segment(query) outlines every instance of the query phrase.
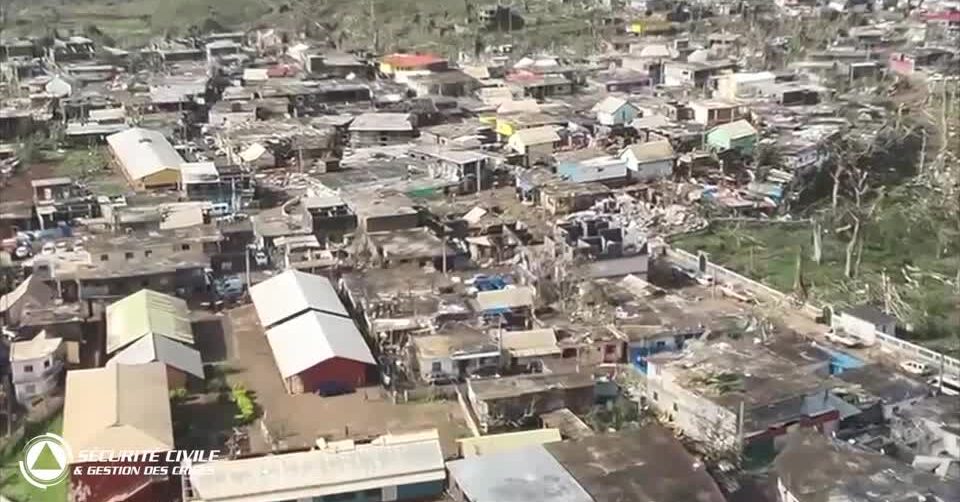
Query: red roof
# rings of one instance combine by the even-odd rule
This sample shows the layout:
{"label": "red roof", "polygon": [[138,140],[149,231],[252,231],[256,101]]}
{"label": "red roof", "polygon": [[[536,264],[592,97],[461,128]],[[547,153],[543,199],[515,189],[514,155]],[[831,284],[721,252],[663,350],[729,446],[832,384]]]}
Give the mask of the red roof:
{"label": "red roof", "polygon": [[383,57],[382,62],[394,67],[399,67],[404,68],[428,66],[433,64],[445,62],[445,59],[434,55],[426,54],[393,54]]}
{"label": "red roof", "polygon": [[294,68],[288,65],[285,64],[281,65],[275,65],[267,69],[267,73],[268,77],[273,78],[292,76],[296,73]]}

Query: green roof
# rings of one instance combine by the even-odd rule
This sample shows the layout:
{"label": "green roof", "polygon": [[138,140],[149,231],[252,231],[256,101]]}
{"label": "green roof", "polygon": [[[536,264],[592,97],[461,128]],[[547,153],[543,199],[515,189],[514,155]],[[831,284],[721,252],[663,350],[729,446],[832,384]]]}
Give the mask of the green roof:
{"label": "green roof", "polygon": [[111,354],[150,334],[161,335],[177,341],[193,345],[194,339],[187,304],[183,299],[146,289],[143,289],[108,306],[106,311],[107,331],[107,354]]}

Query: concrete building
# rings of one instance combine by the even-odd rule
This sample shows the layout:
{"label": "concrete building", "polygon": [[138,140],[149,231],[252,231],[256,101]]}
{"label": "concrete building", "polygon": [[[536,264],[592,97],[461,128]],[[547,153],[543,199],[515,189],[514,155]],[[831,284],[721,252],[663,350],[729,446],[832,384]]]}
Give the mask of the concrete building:
{"label": "concrete building", "polygon": [[639,116],[639,110],[636,106],[622,98],[612,96],[608,96],[594,106],[592,110],[596,115],[597,120],[601,125],[608,126],[623,126],[630,123]]}
{"label": "concrete building", "polygon": [[12,342],[10,346],[10,358],[11,374],[17,401],[26,405],[36,398],[48,395],[56,390],[59,385],[64,368],[64,361],[66,354],[65,344],[61,338],[48,338],[46,331],[41,331],[30,340]]}
{"label": "concrete building", "polygon": [[540,444],[487,455],[470,457],[446,463],[449,474],[449,493],[456,502],[526,502],[538,500],[556,502],[594,502],[590,496],[558,461]]}
{"label": "concrete building", "polygon": [[507,145],[523,156],[523,165],[527,167],[546,162],[552,158],[556,145],[560,142],[560,138],[556,131],[556,126],[542,126],[518,130],[508,138]]}
{"label": "concrete building", "polygon": [[629,171],[630,178],[642,181],[651,181],[668,178],[672,175],[676,159],[676,155],[670,142],[665,140],[634,144],[624,149],[620,155],[620,159],[626,163]]}
{"label": "concrete building", "polygon": [[486,431],[527,423],[540,414],[567,407],[576,413],[586,412],[594,403],[594,382],[591,374],[581,373],[568,373],[566,374],[539,374],[521,375],[491,379],[469,380],[467,384],[467,396],[477,417],[481,430]]}
{"label": "concrete building", "polygon": [[417,136],[414,115],[405,113],[371,112],[358,115],[349,126],[350,145],[356,148],[400,144],[412,141]]}

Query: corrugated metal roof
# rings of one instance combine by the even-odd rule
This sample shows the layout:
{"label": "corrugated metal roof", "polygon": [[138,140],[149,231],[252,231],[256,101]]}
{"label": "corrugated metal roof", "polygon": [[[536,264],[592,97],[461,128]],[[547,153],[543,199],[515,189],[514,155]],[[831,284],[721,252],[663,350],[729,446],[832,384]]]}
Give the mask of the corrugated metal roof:
{"label": "corrugated metal roof", "polygon": [[512,357],[533,357],[560,354],[561,350],[557,344],[557,340],[555,332],[553,328],[521,331],[504,331],[502,334],[502,346]]}
{"label": "corrugated metal roof", "polygon": [[283,378],[288,378],[327,360],[337,357],[372,364],[376,363],[363,336],[357,328],[352,319],[320,312],[307,312],[267,330],[266,335],[278,368]]}
{"label": "corrugated metal roof", "polygon": [[395,435],[379,438],[370,443],[350,446],[345,450],[321,449],[305,452],[282,454],[208,464],[212,469],[190,471],[190,482],[198,498],[208,502],[242,501],[247,502],[270,502],[278,500],[300,500],[378,488],[441,481],[445,480],[444,459],[436,431],[426,434]]}
{"label": "corrugated metal roof", "polygon": [[184,161],[180,155],[160,132],[139,128],[134,128],[108,136],[107,141],[114,155],[130,180],[139,180],[167,169],[178,169]]}
{"label": "corrugated metal roof", "polygon": [[200,354],[197,350],[163,336],[151,334],[141,338],[119,352],[107,362],[107,366],[119,364],[129,365],[142,364],[153,362],[160,362],[177,369],[203,379],[204,375],[203,365]]}
{"label": "corrugated metal roof", "polygon": [[447,468],[453,481],[463,492],[467,500],[478,502],[521,502],[540,501],[561,502],[593,502],[592,498],[558,461],[540,444],[489,455],[476,456],[447,463]]}
{"label": "corrugated metal roof", "polygon": [[107,354],[111,354],[149,334],[155,334],[192,345],[194,340],[187,304],[184,300],[150,290],[143,289],[108,306],[106,311],[107,329]]}
{"label": "corrugated metal roof", "polygon": [[498,290],[478,292],[476,300],[481,310],[491,310],[515,308],[529,306],[533,305],[535,293],[534,288],[527,286],[520,286]]}
{"label": "corrugated metal roof", "polygon": [[518,130],[512,136],[510,140],[518,142],[525,146],[560,142],[560,138],[556,130],[556,126],[542,126]]}
{"label": "corrugated metal roof", "polygon": [[558,442],[562,440],[559,429],[553,428],[531,430],[458,439],[461,454],[464,458],[484,455],[488,455],[511,450],[527,446],[543,444],[553,442]]}
{"label": "corrugated metal roof", "polygon": [[407,113],[383,112],[370,112],[357,115],[349,127],[349,131],[411,131],[414,129],[411,115]]}
{"label": "corrugated metal roof", "polygon": [[64,342],[61,338],[48,338],[46,330],[42,330],[30,340],[16,342],[12,343],[10,349],[10,361],[24,361],[46,357],[58,350]]}
{"label": "corrugated metal roof", "polygon": [[718,126],[711,131],[710,134],[721,132],[726,135],[730,139],[736,139],[756,135],[757,131],[747,120],[738,120],[737,121]]}
{"label": "corrugated metal roof", "polygon": [[63,437],[74,451],[88,450],[129,451],[166,451],[174,448],[168,386],[165,368],[160,362],[137,365],[117,365],[110,367],[81,370],[72,370],[67,373],[64,409]]}
{"label": "corrugated metal roof", "polygon": [[592,110],[596,113],[614,114],[622,107],[629,104],[625,99],[613,96],[608,96],[594,106]]}
{"label": "corrugated metal roof", "polygon": [[630,153],[639,163],[651,162],[675,158],[674,150],[670,142],[666,140],[661,140],[643,143],[634,144],[626,148],[624,154]]}
{"label": "corrugated metal roof", "polygon": [[320,311],[345,317],[349,316],[330,280],[325,277],[294,270],[289,270],[254,286],[250,290],[250,295],[263,327],[268,328],[281,321],[308,310]]}

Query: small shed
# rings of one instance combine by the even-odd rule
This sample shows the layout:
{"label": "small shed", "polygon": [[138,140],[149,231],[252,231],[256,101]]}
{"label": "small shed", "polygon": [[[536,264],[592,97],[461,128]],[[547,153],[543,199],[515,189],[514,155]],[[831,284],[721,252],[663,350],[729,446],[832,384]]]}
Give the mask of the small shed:
{"label": "small shed", "polygon": [[752,155],[757,141],[758,132],[750,123],[745,120],[738,120],[733,122],[715,127],[707,133],[707,143],[710,148],[719,151],[735,150],[744,155]]}

